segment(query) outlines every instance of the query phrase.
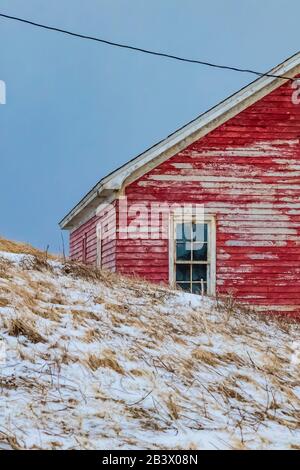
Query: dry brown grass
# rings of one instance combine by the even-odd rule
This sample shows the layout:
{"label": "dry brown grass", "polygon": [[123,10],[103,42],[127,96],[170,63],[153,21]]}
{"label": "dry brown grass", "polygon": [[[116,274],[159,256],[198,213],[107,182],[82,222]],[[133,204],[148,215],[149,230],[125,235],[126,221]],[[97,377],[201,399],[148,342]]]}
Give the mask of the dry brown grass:
{"label": "dry brown grass", "polygon": [[[115,289],[122,294],[123,289],[140,297],[141,292],[143,292],[143,298],[147,300],[150,298],[153,304],[161,304],[174,295],[174,292],[169,291],[167,286],[161,287],[146,280],[140,277],[122,274],[100,269],[96,266],[92,264],[84,264],[78,261],[66,260],[62,263],[62,271],[63,273],[76,279],[80,278],[90,282],[101,282],[107,287]],[[103,303],[104,299],[99,296],[97,303]],[[128,308],[125,305],[124,308]]]}
{"label": "dry brown grass", "polygon": [[172,396],[170,395],[166,403],[169,413],[170,417],[175,420],[178,420],[179,418],[180,408],[175,402]]}
{"label": "dry brown grass", "polygon": [[55,290],[55,285],[52,283],[48,281],[42,280],[40,279],[38,283],[40,288],[45,292],[53,292],[54,288]]}
{"label": "dry brown grass", "polygon": [[233,399],[237,400],[242,403],[246,402],[246,400],[236,389],[231,386],[234,384],[231,384],[225,380],[223,383],[217,384],[213,387],[213,392],[217,392],[223,396],[223,398],[228,399]]}
{"label": "dry brown grass", "polygon": [[20,267],[24,270],[29,270],[42,272],[43,271],[53,271],[53,267],[49,264],[48,259],[48,253],[43,253],[45,254],[35,254],[31,256],[33,257],[28,258],[24,258],[20,263]]}
{"label": "dry brown grass", "polygon": [[24,450],[24,443],[20,443],[16,437],[15,435],[2,431],[0,431],[0,442],[1,442],[8,445],[10,449],[17,450]]}
{"label": "dry brown grass", "polygon": [[171,335],[171,337],[175,343],[185,346],[187,345],[187,341],[179,336],[175,335]]}
{"label": "dry brown grass", "polygon": [[256,387],[258,387],[258,385],[256,381],[251,377],[250,376],[245,374],[236,373],[232,375],[232,378],[236,381],[238,381],[253,385]]}
{"label": "dry brown grass", "polygon": [[124,370],[118,362],[116,358],[114,353],[106,351],[104,353],[102,357],[97,356],[94,354],[90,354],[87,359],[86,362],[92,371],[95,371],[100,368],[109,368],[122,375],[126,375]]}
{"label": "dry brown grass", "polygon": [[71,312],[74,317],[76,317],[80,319],[93,320],[97,321],[99,320],[99,316],[92,311],[84,310],[80,310],[72,309]]}
{"label": "dry brown grass", "polygon": [[27,361],[32,361],[32,357],[30,353],[29,351],[28,353],[28,348],[24,347],[23,345],[19,344],[17,347],[17,352],[19,356],[22,361],[29,360]]}
{"label": "dry brown grass", "polygon": [[58,359],[60,363],[67,364],[71,364],[77,361],[77,359],[70,354],[67,347],[65,345],[62,349],[61,355],[60,355],[59,359]]}
{"label": "dry brown grass", "polygon": [[36,308],[32,309],[32,313],[41,317],[42,318],[53,321],[54,322],[59,322],[61,318],[62,314],[62,312],[57,309],[53,307],[52,308],[48,308],[42,307],[44,308],[38,307],[40,308]]}
{"label": "dry brown grass", "polygon": [[198,361],[209,365],[214,367],[220,365],[220,362],[216,354],[209,351],[203,349],[197,348],[192,353],[192,357]]}
{"label": "dry brown grass", "polygon": [[145,371],[144,371],[140,369],[133,369],[129,371],[131,372],[130,373],[136,377],[140,377],[146,375]]}
{"label": "dry brown grass", "polygon": [[87,330],[84,335],[83,337],[83,341],[87,343],[91,343],[100,340],[102,336],[100,329],[99,330],[95,328],[90,328],[92,329]]}
{"label": "dry brown grass", "polygon": [[33,343],[46,342],[45,338],[41,335],[39,333],[34,323],[31,319],[23,317],[24,318],[16,317],[8,320],[8,335],[17,337],[20,336],[24,336]]}
{"label": "dry brown grass", "polygon": [[[1,237],[0,238],[0,251],[12,253],[17,254],[24,254],[31,255],[39,257],[46,255],[44,254],[46,253],[41,250],[37,249],[26,243],[13,241],[5,239]],[[58,255],[49,254],[47,255],[49,259],[59,259]]]}
{"label": "dry brown grass", "polygon": [[280,373],[283,367],[286,365],[283,360],[274,354],[268,353],[263,358],[263,367],[267,374],[274,375]]}
{"label": "dry brown grass", "polygon": [[97,266],[91,265],[87,265],[79,262],[68,260],[63,263],[62,268],[62,272],[67,275],[71,276],[74,278],[80,278],[90,282],[95,282],[99,281],[104,283],[107,286],[112,287],[114,283],[113,280],[116,275],[110,272],[101,270],[96,267]]}
{"label": "dry brown grass", "polygon": [[137,406],[127,406],[126,409],[127,414],[132,418],[140,421],[140,426],[145,430],[150,430],[156,432],[160,432],[165,430],[158,421],[158,417],[157,413],[155,409],[151,410],[147,410],[144,408]]}
{"label": "dry brown grass", "polygon": [[11,261],[4,259],[6,258],[0,257],[0,278],[5,279],[10,279],[11,277],[10,273],[10,269],[12,265]]}
{"label": "dry brown grass", "polygon": [[227,352],[229,353],[225,353],[219,356],[220,359],[226,363],[234,364],[238,366],[239,367],[243,367],[245,364],[245,360],[244,360],[234,352]]}
{"label": "dry brown grass", "polygon": [[6,298],[4,297],[0,297],[0,307],[8,307],[6,306],[10,305],[10,301]]}
{"label": "dry brown grass", "polygon": [[51,297],[49,301],[51,303],[57,305],[65,305],[67,302],[66,298],[61,294],[56,293],[56,294]]}
{"label": "dry brown grass", "polygon": [[34,291],[31,291],[24,287],[16,284],[9,287],[9,291],[11,295],[13,295],[15,305],[19,305],[23,310],[25,306],[26,307],[30,310],[31,310],[37,306],[37,304],[36,295]]}
{"label": "dry brown grass", "polygon": [[117,304],[109,303],[105,303],[105,308],[110,311],[120,314],[127,314],[129,311],[129,307],[123,303],[124,304]]}
{"label": "dry brown grass", "polygon": [[0,377],[0,389],[2,389],[2,393],[3,393],[3,389],[8,389],[8,390],[17,388],[16,379],[14,376],[12,377]]}

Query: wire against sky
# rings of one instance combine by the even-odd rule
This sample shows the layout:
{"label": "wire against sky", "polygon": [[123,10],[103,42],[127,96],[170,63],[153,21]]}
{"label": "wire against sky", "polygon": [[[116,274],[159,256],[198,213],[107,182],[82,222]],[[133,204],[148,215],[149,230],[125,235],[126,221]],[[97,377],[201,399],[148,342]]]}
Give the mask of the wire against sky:
{"label": "wire against sky", "polygon": [[260,77],[269,77],[292,81],[292,82],[296,79],[280,75],[276,75],[269,73],[262,73],[254,70],[217,64],[193,59],[186,58],[175,55],[165,53],[141,48],[111,41],[70,31],[38,23],[22,18],[0,13],[0,17],[7,19],[16,21],[34,26],[40,28],[61,33],[79,38],[99,42],[108,45],[138,52],[170,59],[188,63],[192,63],[224,70],[228,70],[243,73],[253,74]]}

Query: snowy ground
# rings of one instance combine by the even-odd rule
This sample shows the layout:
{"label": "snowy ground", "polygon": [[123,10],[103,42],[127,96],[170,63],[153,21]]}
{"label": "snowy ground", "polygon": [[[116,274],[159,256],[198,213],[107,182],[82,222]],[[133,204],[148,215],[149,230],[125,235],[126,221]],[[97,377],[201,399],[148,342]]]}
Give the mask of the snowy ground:
{"label": "snowy ground", "polygon": [[210,300],[141,283],[111,274],[88,273],[83,268],[53,261],[45,263],[35,256],[0,253],[0,338],[2,342],[2,358],[0,364],[0,448],[85,449],[300,449],[300,368],[298,358],[299,325],[273,321],[245,313],[237,313],[228,306],[220,306]]}

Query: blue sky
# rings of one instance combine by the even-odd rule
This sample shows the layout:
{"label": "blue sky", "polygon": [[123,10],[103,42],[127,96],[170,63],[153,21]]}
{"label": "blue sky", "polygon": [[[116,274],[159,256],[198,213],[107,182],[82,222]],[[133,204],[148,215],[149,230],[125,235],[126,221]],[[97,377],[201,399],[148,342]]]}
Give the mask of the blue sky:
{"label": "blue sky", "polygon": [[[218,70],[152,57],[46,31],[0,18],[0,79],[7,83],[7,105],[0,105],[0,234],[8,238],[26,241],[43,248],[49,244],[52,251],[61,250],[61,238],[58,222],[73,205],[104,175],[122,164],[252,80],[253,76]],[[57,0],[0,0],[0,12],[25,18],[81,33],[197,59],[265,71],[299,50],[299,32],[300,4],[298,0],[209,0]]]}

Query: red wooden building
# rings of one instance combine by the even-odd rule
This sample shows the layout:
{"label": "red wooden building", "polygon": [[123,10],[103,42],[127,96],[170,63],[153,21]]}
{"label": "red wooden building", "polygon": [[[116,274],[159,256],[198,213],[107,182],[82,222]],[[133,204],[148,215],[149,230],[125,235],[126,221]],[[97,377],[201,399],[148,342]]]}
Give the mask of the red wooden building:
{"label": "red wooden building", "polygon": [[[205,291],[211,295],[232,292],[238,300],[264,311],[300,315],[300,84],[296,81],[263,76],[100,181],[60,223],[61,228],[70,230],[70,258],[98,264],[102,268],[140,276],[154,282],[177,284],[185,290],[197,293]],[[296,79],[300,74],[300,53],[272,70],[269,75],[279,75]],[[195,206],[205,209],[200,220],[193,210]],[[157,207],[165,209],[156,217]],[[182,218],[182,204],[187,207]]]}

